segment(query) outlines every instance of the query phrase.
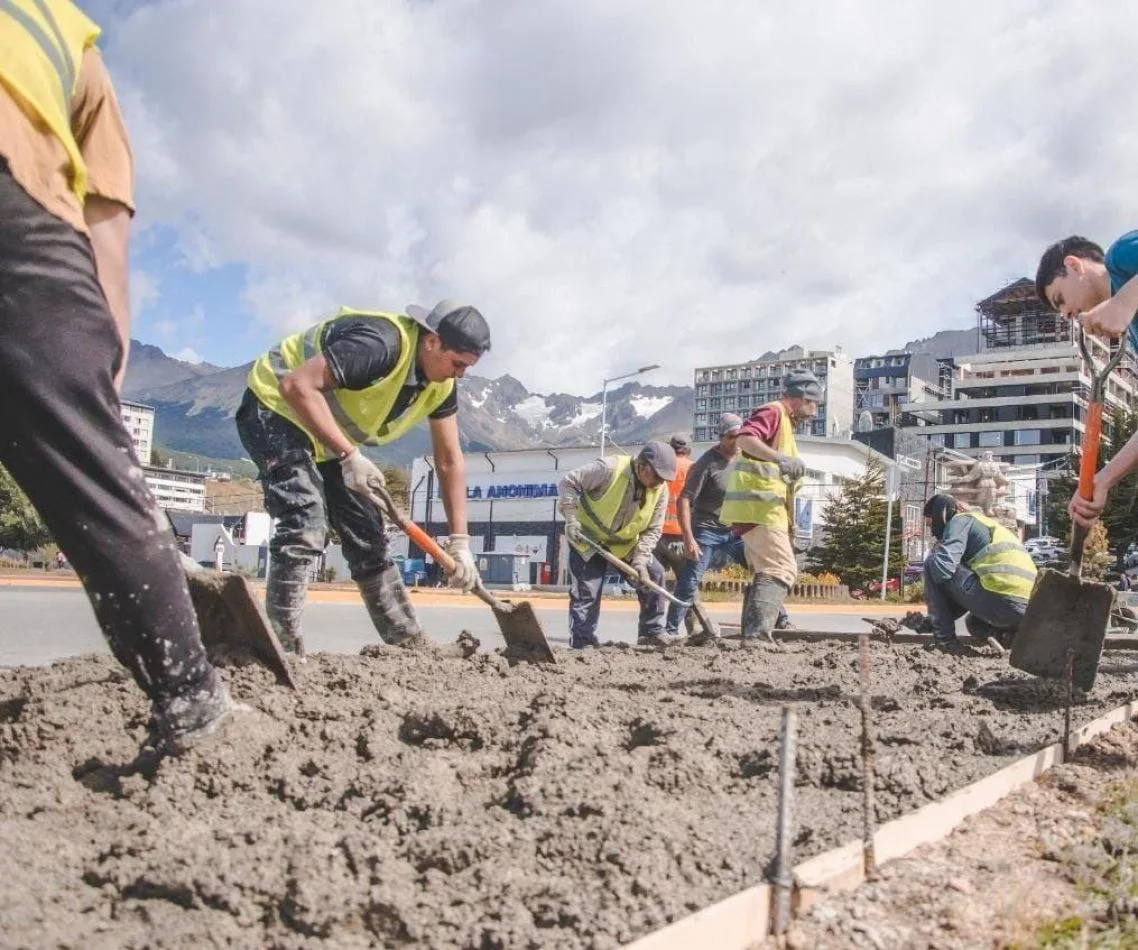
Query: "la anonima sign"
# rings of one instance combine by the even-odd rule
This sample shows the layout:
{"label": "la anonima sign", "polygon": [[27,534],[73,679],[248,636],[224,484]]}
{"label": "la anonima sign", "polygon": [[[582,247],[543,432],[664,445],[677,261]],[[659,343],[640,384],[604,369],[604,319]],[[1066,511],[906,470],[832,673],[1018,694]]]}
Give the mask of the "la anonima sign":
{"label": "la anonima sign", "polygon": [[476,484],[467,486],[466,491],[468,500],[494,500],[556,498],[558,494],[558,485],[554,482],[515,482],[513,483],[484,485]]}

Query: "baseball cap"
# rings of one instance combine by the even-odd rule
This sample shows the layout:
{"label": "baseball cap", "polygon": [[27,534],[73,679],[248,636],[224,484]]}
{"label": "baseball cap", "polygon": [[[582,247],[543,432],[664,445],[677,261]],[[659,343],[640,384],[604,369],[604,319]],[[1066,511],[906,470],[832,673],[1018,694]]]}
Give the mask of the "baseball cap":
{"label": "baseball cap", "polygon": [[690,449],[691,445],[691,441],[689,437],[686,433],[676,433],[671,435],[668,441],[674,450],[679,451],[686,449]]}
{"label": "baseball cap", "polygon": [[659,441],[650,441],[643,447],[637,457],[638,460],[646,462],[660,478],[669,481],[675,478],[677,470],[677,461],[675,451],[669,444]]}
{"label": "baseball cap", "polygon": [[448,349],[481,355],[491,348],[490,330],[484,316],[473,306],[453,300],[441,300],[429,311],[418,305],[408,305],[405,309],[407,316],[429,332],[437,334]]}
{"label": "baseball cap", "polygon": [[742,425],[742,421],[741,417],[733,413],[723,413],[720,417],[718,424],[718,435],[722,437],[739,434],[738,433]]}

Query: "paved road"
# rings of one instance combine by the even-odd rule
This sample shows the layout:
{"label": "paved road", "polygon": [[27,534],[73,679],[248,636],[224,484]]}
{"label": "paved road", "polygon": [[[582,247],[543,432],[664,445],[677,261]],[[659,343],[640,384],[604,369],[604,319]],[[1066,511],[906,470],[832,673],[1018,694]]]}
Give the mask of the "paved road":
{"label": "paved road", "polygon": [[[13,586],[0,588],[0,666],[46,664],[65,657],[90,652],[107,652],[85,596],[76,588],[27,587]],[[310,650],[353,653],[378,639],[362,604],[350,594],[325,595],[315,592],[305,614],[306,637]],[[491,612],[470,598],[450,598],[427,595],[429,602],[416,604],[422,623],[432,639],[450,643],[464,628],[479,638],[487,649],[504,645]],[[825,630],[868,630],[859,617],[873,608],[855,608],[791,607],[792,618],[802,628]],[[634,642],[637,616],[634,604],[605,600],[599,633],[602,640]],[[556,646],[568,646],[567,608],[564,599],[534,599],[534,607],[550,641]],[[713,617],[719,622],[737,622],[739,604],[709,604]]]}

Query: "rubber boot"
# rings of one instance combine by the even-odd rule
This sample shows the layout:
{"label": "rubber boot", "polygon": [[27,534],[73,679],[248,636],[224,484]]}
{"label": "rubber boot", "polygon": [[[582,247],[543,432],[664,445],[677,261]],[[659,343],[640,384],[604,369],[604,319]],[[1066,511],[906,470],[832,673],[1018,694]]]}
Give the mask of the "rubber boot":
{"label": "rubber boot", "polygon": [[765,574],[756,574],[745,595],[742,616],[742,639],[745,644],[755,642],[760,638],[774,643],[773,632],[777,623],[779,614],[788,592],[787,585]]}
{"label": "rubber boot", "polygon": [[279,557],[271,562],[266,588],[266,612],[283,650],[301,655],[305,652],[301,629],[301,620],[306,599],[308,563]]}
{"label": "rubber boot", "polygon": [[374,626],[382,640],[389,645],[413,648],[426,645],[427,641],[422,631],[398,569],[395,565],[390,565],[377,575],[356,582]]}
{"label": "rubber boot", "polygon": [[156,731],[155,748],[162,755],[178,755],[216,732],[221,725],[228,720],[235,707],[225,685],[214,671],[210,680],[199,689],[189,694],[152,703],[152,712]]}

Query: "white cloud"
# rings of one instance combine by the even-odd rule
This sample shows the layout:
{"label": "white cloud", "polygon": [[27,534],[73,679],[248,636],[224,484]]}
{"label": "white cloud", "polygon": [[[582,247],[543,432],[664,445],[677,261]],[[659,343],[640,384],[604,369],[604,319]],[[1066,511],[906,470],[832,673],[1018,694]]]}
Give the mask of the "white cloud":
{"label": "white cloud", "polygon": [[132,130],[140,192],[140,223],[175,225],[191,267],[239,260],[252,268],[245,299],[271,337],[299,328],[339,303],[387,310],[451,295],[479,304],[492,324],[496,344],[477,372],[510,372],[536,391],[596,392],[601,379],[648,362],[660,362],[659,382],[689,382],[695,364],[741,359],[796,342],[866,353],[973,320],[972,305],[1011,277],[1030,274],[1045,244],[1075,230],[1106,241],[1133,226],[1131,184],[1138,134],[1118,101],[1133,84],[1131,37],[1138,34],[1138,7],[1091,0],[1080,5],[1037,0],[887,3],[883,0],[806,0],[798,4],[760,5],[728,0],[531,0],[524,4],[382,0],[230,0],[222,17],[213,3],[188,1],[139,7],[113,26],[109,57]]}
{"label": "white cloud", "polygon": [[185,347],[173,354],[173,358],[188,363],[195,364],[199,364],[203,361],[201,356],[191,347]]}

